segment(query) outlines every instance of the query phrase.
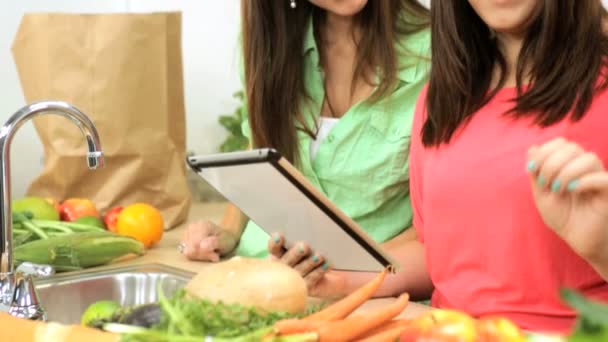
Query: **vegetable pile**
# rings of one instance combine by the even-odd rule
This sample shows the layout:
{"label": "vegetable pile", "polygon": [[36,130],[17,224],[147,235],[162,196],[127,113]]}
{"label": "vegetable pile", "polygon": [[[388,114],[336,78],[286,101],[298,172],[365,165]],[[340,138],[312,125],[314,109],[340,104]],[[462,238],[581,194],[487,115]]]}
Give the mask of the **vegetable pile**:
{"label": "vegetable pile", "polygon": [[91,322],[91,326],[102,327],[107,330],[124,334],[123,341],[200,341],[207,336],[213,336],[215,341],[221,341],[225,339],[244,339],[253,336],[260,338],[271,330],[271,326],[276,322],[284,319],[298,317],[298,315],[278,311],[267,313],[253,307],[244,306],[239,304],[213,303],[207,300],[190,298],[184,290],[180,290],[170,298],[165,298],[159,290],[159,303],[118,310],[110,319]]}
{"label": "vegetable pile", "polygon": [[34,219],[34,216],[29,212],[13,212],[13,242],[16,247],[37,240],[44,240],[59,236],[63,236],[69,234],[89,232],[105,232],[105,229],[93,224],[85,223],[44,220]]}
{"label": "vegetable pile", "polygon": [[377,291],[387,274],[386,269],[373,280],[348,296],[320,310],[299,313],[290,313],[282,311],[267,311],[251,306],[226,303],[193,297],[187,290],[182,290],[170,298],[165,298],[159,288],[159,303],[132,308],[120,309],[111,319],[94,322],[93,326],[121,335],[123,341],[185,342],[206,341],[222,342],[227,341],[306,342],[344,341],[387,342],[391,341],[410,342],[583,342],[608,341],[608,306],[590,301],[571,291],[564,290],[561,297],[579,312],[578,324],[571,336],[550,336],[524,333],[513,322],[501,317],[485,317],[477,320],[461,311],[435,309],[413,320],[400,319],[396,317],[408,306],[409,298],[405,293],[391,304],[365,313],[353,313]]}
{"label": "vegetable pile", "polygon": [[[122,334],[124,341],[153,341],[162,342],[177,341],[186,342],[203,341],[274,341],[295,342],[318,341],[348,341],[365,338],[369,341],[391,341],[384,338],[387,334],[396,339],[407,324],[407,320],[394,320],[408,305],[409,297],[406,293],[387,306],[368,313],[348,316],[372,296],[381,284],[387,274],[386,270],[372,281],[350,295],[318,311],[298,314],[277,311],[269,312],[261,311],[257,308],[219,302],[214,303],[204,299],[190,298],[186,291],[180,291],[173,298],[167,299],[159,289],[158,314],[148,315],[156,310],[154,305],[148,305],[137,317],[121,311],[110,320],[117,323],[97,322],[96,326],[102,326],[104,330]],[[134,321],[144,322],[144,324],[134,324]],[[138,308],[129,310],[134,313]],[[157,317],[150,320],[150,316]]]}
{"label": "vegetable pile", "polygon": [[61,202],[39,197],[24,197],[16,200],[12,203],[15,239],[14,244],[18,245],[38,239],[44,239],[58,235],[73,233],[97,231],[108,231],[133,238],[141,242],[146,249],[161,241],[164,229],[163,217],[159,210],[148,204],[142,203],[134,203],[125,207],[119,206],[112,207],[102,215],[91,200],[83,198],[69,198]]}
{"label": "vegetable pile", "polygon": [[143,243],[133,238],[112,233],[107,230],[98,213],[90,201],[79,199],[73,199],[67,200],[60,204],[45,199],[33,197],[16,200],[13,204],[13,241],[15,262],[20,263],[26,261],[53,266],[56,271],[73,271],[88,267],[103,265],[118,259],[133,255],[141,255],[145,252]]}

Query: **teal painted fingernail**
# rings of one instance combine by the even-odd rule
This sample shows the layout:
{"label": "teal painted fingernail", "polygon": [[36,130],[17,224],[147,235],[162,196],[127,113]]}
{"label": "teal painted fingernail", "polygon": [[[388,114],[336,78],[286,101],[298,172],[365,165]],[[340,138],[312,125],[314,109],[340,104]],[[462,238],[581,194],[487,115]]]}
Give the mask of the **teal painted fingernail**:
{"label": "teal painted fingernail", "polygon": [[557,192],[559,191],[561,187],[561,183],[560,180],[554,180],[551,186],[551,191],[553,192]]}
{"label": "teal painted fingernail", "polygon": [[539,175],[537,179],[537,181],[538,185],[542,187],[543,186],[545,185],[546,181],[546,180],[543,175]]}
{"label": "teal painted fingernail", "polygon": [[304,253],[304,249],[303,246],[299,245],[298,246],[298,251],[301,255],[302,254]]}
{"label": "teal painted fingernail", "polygon": [[329,264],[326,262],[322,265],[322,268],[323,270],[327,270],[329,268]]}
{"label": "teal painted fingernail", "polygon": [[313,262],[315,262],[315,263],[319,261],[319,257],[317,255],[313,255],[312,258]]}
{"label": "teal painted fingernail", "polygon": [[280,239],[280,237],[276,235],[273,237],[273,239],[275,243],[279,243]]}
{"label": "teal painted fingernail", "polygon": [[574,180],[570,182],[569,183],[567,187],[568,192],[569,191],[573,191],[574,190],[578,187],[579,183],[579,181],[578,180]]}
{"label": "teal painted fingernail", "polygon": [[536,162],[533,160],[531,160],[527,162],[527,169],[529,172],[534,171],[534,170],[536,167]]}

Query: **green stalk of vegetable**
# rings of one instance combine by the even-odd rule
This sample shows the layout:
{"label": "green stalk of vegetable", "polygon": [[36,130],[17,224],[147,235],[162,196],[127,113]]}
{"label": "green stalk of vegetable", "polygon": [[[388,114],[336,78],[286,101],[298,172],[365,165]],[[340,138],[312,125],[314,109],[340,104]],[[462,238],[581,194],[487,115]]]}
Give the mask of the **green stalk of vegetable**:
{"label": "green stalk of vegetable", "polygon": [[17,235],[21,235],[30,233],[30,231],[25,229],[15,228],[13,228],[13,234]]}
{"label": "green stalk of vegetable", "polygon": [[42,221],[33,221],[31,222],[35,224],[42,229],[48,232],[58,232],[66,234],[74,233],[75,232],[71,229],[65,226],[61,225],[61,222],[57,222],[59,223],[59,225],[53,226],[45,226],[39,223]]}
{"label": "green stalk of vegetable", "polygon": [[571,336],[567,337],[569,342],[585,342],[608,341],[608,305],[587,299],[573,290],[563,289],[561,292],[561,296],[571,307],[577,311],[578,315],[576,326]]}
{"label": "green stalk of vegetable", "polygon": [[98,231],[105,232],[106,230],[100,227],[93,225],[79,223],[73,222],[57,221],[43,220],[36,220],[36,219],[31,221],[43,229],[51,229],[64,231],[69,233],[74,232],[81,232]]}
{"label": "green stalk of vegetable", "polygon": [[[162,299],[161,303],[162,313],[159,324],[154,328],[170,333],[177,333],[183,329],[180,325],[187,320],[189,328],[184,329],[192,332],[188,335],[223,337],[224,338],[237,337],[255,331],[269,327],[281,319],[294,318],[298,316],[284,312],[261,312],[255,308],[236,304],[216,303],[205,300],[187,297],[185,290],[179,290],[169,299]],[[159,298],[165,297],[163,296],[159,293]]]}
{"label": "green stalk of vegetable", "polygon": [[35,234],[40,238],[43,239],[47,239],[48,235],[38,226],[29,219],[25,214],[18,212],[14,212],[13,215],[13,222],[15,222],[19,223],[24,227],[31,231]]}
{"label": "green stalk of vegetable", "polygon": [[72,222],[68,222],[47,220],[40,220],[32,219],[33,215],[28,212],[13,212],[13,217],[12,222],[14,231],[16,235],[23,234],[27,231],[34,233],[37,238],[42,239],[46,239],[52,236],[59,235],[56,233],[71,234],[77,232],[89,232],[93,231],[100,232],[106,231],[103,228],[93,225]]}
{"label": "green stalk of vegetable", "polygon": [[18,235],[19,236],[13,237],[13,242],[15,247],[19,246],[28,242],[34,238],[35,238],[34,234],[28,231],[26,234],[20,234]]}
{"label": "green stalk of vegetable", "polygon": [[176,326],[182,334],[187,335],[193,335],[194,329],[190,323],[190,321],[183,317],[180,311],[174,309],[170,303],[165,296],[160,283],[159,283],[157,288],[157,292],[159,297],[159,303],[164,312],[169,316],[170,322]]}

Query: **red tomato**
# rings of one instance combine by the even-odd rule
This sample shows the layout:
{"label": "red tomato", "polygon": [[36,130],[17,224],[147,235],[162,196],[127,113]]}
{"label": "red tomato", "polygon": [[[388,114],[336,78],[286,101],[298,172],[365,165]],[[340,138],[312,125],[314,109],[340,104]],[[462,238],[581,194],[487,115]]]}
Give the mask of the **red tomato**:
{"label": "red tomato", "polygon": [[60,204],[59,209],[60,217],[62,221],[74,221],[79,218],[87,216],[91,216],[99,218],[99,214],[95,206],[91,201],[87,199],[77,198],[72,198],[66,200]]}
{"label": "red tomato", "polygon": [[103,220],[106,227],[109,231],[113,232],[117,232],[117,227],[116,227],[118,219],[119,213],[123,210],[123,206],[117,206],[112,208],[103,216]]}

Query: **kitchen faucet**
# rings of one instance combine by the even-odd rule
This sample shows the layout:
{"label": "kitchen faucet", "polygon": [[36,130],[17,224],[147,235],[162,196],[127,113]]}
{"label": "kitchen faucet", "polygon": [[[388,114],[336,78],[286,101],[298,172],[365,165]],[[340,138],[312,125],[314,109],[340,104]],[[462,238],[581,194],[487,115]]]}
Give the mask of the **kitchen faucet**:
{"label": "kitchen faucet", "polygon": [[93,122],[82,112],[68,103],[56,101],[43,101],[30,104],[13,114],[0,129],[0,202],[0,255],[0,312],[7,312],[15,316],[31,319],[46,320],[46,314],[38,300],[38,296],[32,278],[34,276],[51,276],[54,272],[52,267],[23,262],[15,271],[12,244],[12,215],[10,181],[10,150],[12,139],[16,131],[29,119],[46,114],[56,114],[66,117],[79,127],[86,140],[88,149],[87,158],[88,168],[93,169],[103,167],[104,161],[98,134]]}

